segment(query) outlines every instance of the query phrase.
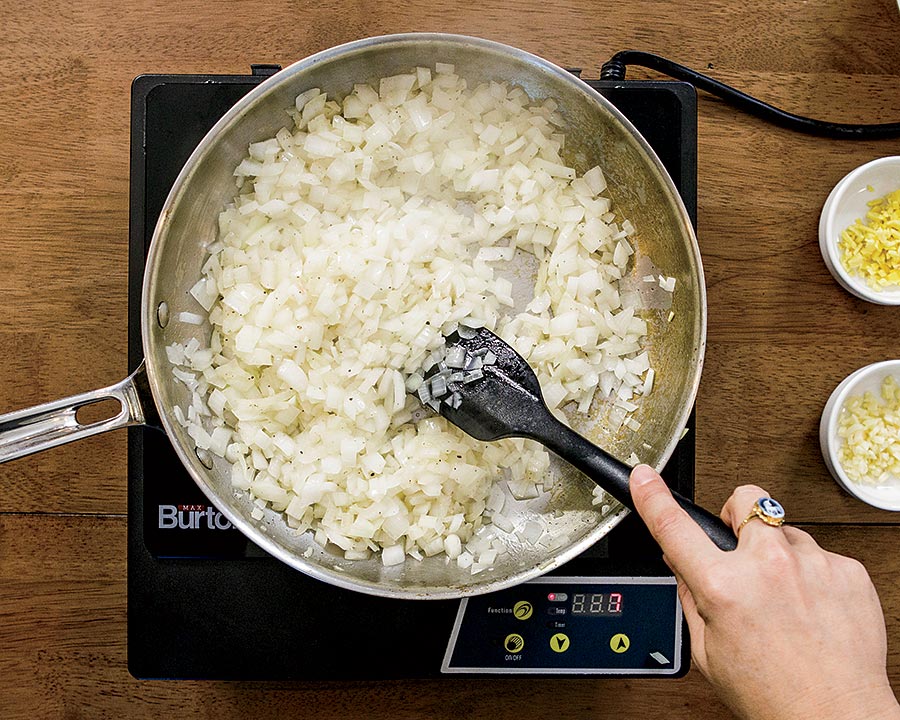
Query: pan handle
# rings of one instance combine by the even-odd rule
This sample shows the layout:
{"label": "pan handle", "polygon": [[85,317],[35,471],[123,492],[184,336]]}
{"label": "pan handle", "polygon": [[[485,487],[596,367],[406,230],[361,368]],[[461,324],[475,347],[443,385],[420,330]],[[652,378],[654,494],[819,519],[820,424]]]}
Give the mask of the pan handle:
{"label": "pan handle", "polygon": [[[158,425],[159,421],[150,392],[144,362],[126,379],[109,387],[80,394],[0,416],[0,463],[11,460],[90,436],[119,428],[137,425]],[[80,408],[105,400],[117,400],[120,404],[120,410],[115,416],[87,424],[78,421],[77,412]]]}

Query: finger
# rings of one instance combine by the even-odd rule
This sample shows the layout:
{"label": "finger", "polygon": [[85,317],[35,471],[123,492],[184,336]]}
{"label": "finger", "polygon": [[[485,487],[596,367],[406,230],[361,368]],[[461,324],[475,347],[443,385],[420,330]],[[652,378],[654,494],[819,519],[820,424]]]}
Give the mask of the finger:
{"label": "finger", "polygon": [[791,526],[783,526],[782,529],[783,534],[790,544],[799,550],[822,550],[814,538],[808,533],[798,528]]}
{"label": "finger", "polygon": [[766,491],[756,485],[744,485],[735,489],[725,504],[720,515],[724,523],[731,525],[738,537],[738,547],[752,545],[757,542],[786,541],[780,528],[771,526],[758,519],[752,519],[745,523],[745,519],[749,517],[754,506],[759,499],[770,497]]}
{"label": "finger", "polygon": [[743,485],[734,489],[731,495],[726,501],[720,513],[722,520],[736,531],[747,516],[755,503],[760,497],[766,497],[770,495],[763,489],[754,485]]}
{"label": "finger", "polygon": [[695,621],[703,624],[705,620],[699,610],[695,599],[692,592],[687,584],[678,572],[673,571],[676,581],[678,594],[682,605],[682,609],[690,626]]}
{"label": "finger", "polygon": [[703,578],[705,566],[718,559],[721,553],[704,532],[675,501],[665,483],[655,470],[645,465],[637,465],[631,473],[630,488],[635,507],[653,536],[661,547],[672,567],[677,570],[689,586]]}

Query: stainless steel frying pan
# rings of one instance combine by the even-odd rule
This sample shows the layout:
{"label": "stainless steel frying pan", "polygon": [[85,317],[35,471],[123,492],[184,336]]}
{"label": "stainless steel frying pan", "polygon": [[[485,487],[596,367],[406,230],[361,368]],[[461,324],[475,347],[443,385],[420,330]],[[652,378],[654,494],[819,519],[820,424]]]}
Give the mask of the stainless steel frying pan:
{"label": "stainless steel frying pan", "polygon": [[[186,430],[175,420],[174,407],[189,405],[189,392],[174,379],[165,346],[197,337],[205,347],[210,329],[176,322],[179,312],[198,310],[188,291],[200,276],[206,253],[203,247],[216,237],[218,214],[235,193],[233,172],[251,143],[271,137],[289,122],[285,111],[302,91],[317,86],[331,95],[344,96],[356,84],[437,62],[449,62],[471,83],[494,80],[520,85],[533,99],[554,98],[566,123],[568,161],[582,172],[600,163],[608,179],[615,210],[635,224],[640,263],[633,273],[640,277],[652,266],[677,279],[671,310],[648,298],[649,350],[657,374],[654,389],[637,412],[639,432],[606,423],[609,407],[596,402],[588,418],[572,419],[576,429],[624,460],[634,451],[642,461],[661,467],[670,456],[688,419],[699,381],[705,342],[706,305],[699,251],[687,213],[667,173],[644,139],[610,103],[567,71],[526,52],[482,39],[440,34],[407,34],[366,39],[324,51],[284,69],[247,95],[213,127],[184,166],[162,210],[147,259],[142,298],[142,333],[145,364],[132,376],[111,387],[0,417],[0,462],[111,429],[149,422],[163,427],[185,467],[209,499],[255,544],[297,569],[323,581],[354,590],[400,598],[450,598],[497,590],[543,574],[581,553],[616,526],[628,511],[614,502],[605,514],[591,504],[593,483],[558,462],[550,470],[563,477],[555,491],[526,505],[513,520],[528,516],[567,541],[554,551],[509,538],[509,553],[475,576],[438,556],[385,568],[378,557],[350,561],[316,545],[309,533],[296,536],[272,510],[261,521],[252,519],[250,498],[236,496],[230,484],[230,466],[224,461],[200,458]],[[116,417],[88,425],[77,422],[77,408],[111,397],[122,405]]]}

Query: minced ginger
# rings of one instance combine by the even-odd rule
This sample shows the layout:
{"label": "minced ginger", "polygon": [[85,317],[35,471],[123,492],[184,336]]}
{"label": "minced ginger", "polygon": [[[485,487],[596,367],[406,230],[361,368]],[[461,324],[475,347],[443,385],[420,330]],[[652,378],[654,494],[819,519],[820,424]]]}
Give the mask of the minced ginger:
{"label": "minced ginger", "polygon": [[880,290],[893,285],[900,285],[900,188],[883,197],[868,203],[869,210],[866,216],[867,224],[858,218],[854,224],[844,230],[839,241],[842,264],[847,271],[864,279],[872,289]]}

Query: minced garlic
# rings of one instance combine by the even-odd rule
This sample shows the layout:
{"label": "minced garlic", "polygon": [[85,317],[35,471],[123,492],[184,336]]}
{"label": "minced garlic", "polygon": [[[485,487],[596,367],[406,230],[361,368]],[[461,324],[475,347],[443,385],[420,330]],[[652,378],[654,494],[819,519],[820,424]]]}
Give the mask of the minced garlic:
{"label": "minced garlic", "polygon": [[840,412],[838,428],[838,434],[844,441],[838,456],[841,466],[850,480],[859,484],[874,485],[889,482],[900,482],[900,387],[891,375],[882,382],[880,400],[870,391],[861,396],[853,396],[846,401]]}
{"label": "minced garlic", "polygon": [[881,198],[868,203],[867,224],[858,218],[853,225],[844,230],[839,241],[839,246],[842,252],[842,264],[847,271],[865,279],[869,286],[876,290],[881,290],[888,286],[900,284],[900,188]]}

